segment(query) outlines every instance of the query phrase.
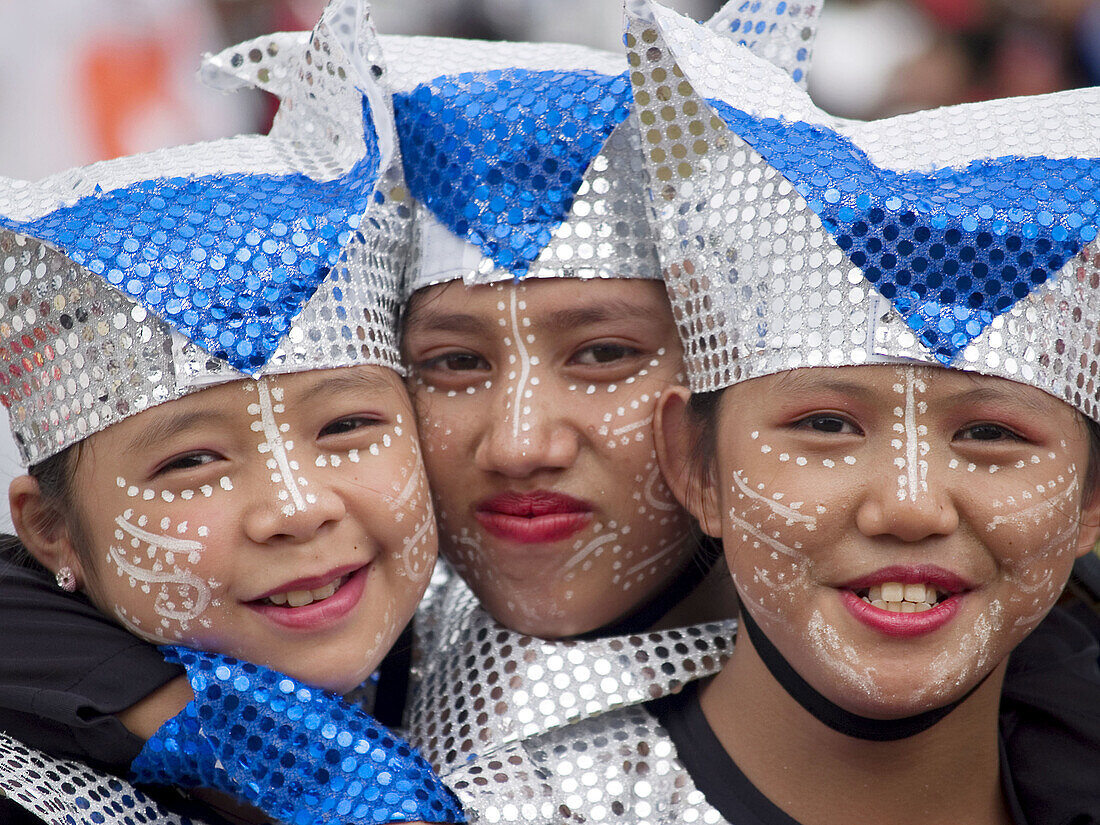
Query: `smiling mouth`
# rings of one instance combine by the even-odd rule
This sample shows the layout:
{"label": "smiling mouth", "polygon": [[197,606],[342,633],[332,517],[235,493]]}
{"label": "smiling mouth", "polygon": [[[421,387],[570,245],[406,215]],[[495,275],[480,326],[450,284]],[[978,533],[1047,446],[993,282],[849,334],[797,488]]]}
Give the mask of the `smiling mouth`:
{"label": "smiling mouth", "polygon": [[323,601],[333,596],[351,577],[354,573],[350,573],[336,579],[329,583],[320,587],[309,590],[296,590],[273,594],[256,602],[261,605],[272,605],[278,607],[300,608]]}
{"label": "smiling mouth", "polygon": [[897,582],[886,582],[867,588],[861,588],[854,591],[864,602],[882,610],[895,613],[915,613],[930,610],[950,595],[930,584],[904,584]]}

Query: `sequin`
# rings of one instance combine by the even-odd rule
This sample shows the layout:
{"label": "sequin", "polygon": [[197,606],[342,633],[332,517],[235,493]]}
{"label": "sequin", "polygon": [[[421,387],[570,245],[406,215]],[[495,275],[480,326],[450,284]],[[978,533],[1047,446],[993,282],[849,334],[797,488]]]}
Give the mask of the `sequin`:
{"label": "sequin", "polygon": [[[426,206],[418,211],[414,262],[405,286],[406,297],[421,288],[455,279],[474,285],[522,277],[659,277],[659,264],[644,212],[643,174],[638,129],[627,119],[622,56],[557,44],[492,43],[424,37],[383,37],[408,175],[414,193]],[[745,5],[766,27],[747,38],[732,30],[730,14],[738,4],[730,4],[707,24],[714,30],[801,75],[809,62],[819,5],[768,1]],[[283,56],[301,42],[301,34],[261,37],[209,59],[203,71],[211,82],[228,88],[245,82],[283,96],[290,80]]]}
{"label": "sequin", "polygon": [[[674,692],[688,682],[716,674],[731,651],[737,623],[732,620],[658,631],[580,641],[546,641],[499,626],[479,605],[469,588],[456,576],[433,595],[430,607],[418,613],[413,698],[409,713],[408,736],[450,785],[453,773],[466,765],[497,757],[514,743],[557,731],[561,741],[586,741],[582,722]],[[490,808],[471,808],[484,818]]]}
{"label": "sequin", "polygon": [[490,756],[473,759],[455,768],[448,779],[462,803],[488,822],[556,823],[574,821],[593,822],[627,822],[645,825],[673,822],[721,823],[725,821],[694,784],[680,760],[666,730],[643,707],[628,707],[515,743]]}
{"label": "sequin", "polygon": [[[369,107],[364,99],[363,111],[368,151],[344,179],[321,183],[304,176],[229,175],[143,181],[128,188],[89,196],[31,222],[0,220],[1,226],[48,243],[160,315],[182,335],[246,374],[260,371],[277,348],[292,321],[336,263],[369,204],[378,175],[379,156]],[[151,265],[135,259],[134,254],[161,264],[173,274],[173,292],[179,300],[166,303]],[[225,237],[227,221],[214,215],[215,206],[227,207],[238,238],[213,257],[209,252],[218,236]],[[107,228],[107,215],[128,215],[126,230]],[[150,227],[169,227],[174,231],[154,236]],[[287,226],[295,228],[299,243],[286,238]],[[226,268],[230,257],[238,262]]]}
{"label": "sequin", "polygon": [[107,823],[117,825],[203,825],[203,819],[170,810],[170,799],[155,800],[122,778],[93,769],[80,763],[55,758],[23,744],[0,732],[0,796],[4,796],[50,825],[71,825],[89,823]]}
{"label": "sequin", "polygon": [[282,821],[305,825],[344,822],[383,822],[398,821],[465,822],[461,808],[414,749],[377,722],[324,691],[268,669],[217,654],[167,647],[161,649],[167,661],[184,665],[196,699],[149,739],[131,768],[138,783],[211,788],[226,791]]}

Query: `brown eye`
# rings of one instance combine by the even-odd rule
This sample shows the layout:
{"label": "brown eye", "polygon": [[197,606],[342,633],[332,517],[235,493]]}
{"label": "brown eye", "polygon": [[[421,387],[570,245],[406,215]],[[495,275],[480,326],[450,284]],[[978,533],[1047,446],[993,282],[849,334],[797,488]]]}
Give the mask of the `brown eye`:
{"label": "brown eye", "polygon": [[598,365],[612,363],[638,355],[639,351],[626,345],[617,343],[601,343],[592,345],[580,350],[570,359],[570,363],[581,365]]}
{"label": "brown eye", "polygon": [[191,470],[205,466],[221,459],[220,455],[207,452],[194,452],[175,457],[164,463],[155,471],[154,475],[160,475],[173,472]]}
{"label": "brown eye", "polygon": [[990,423],[981,423],[970,426],[959,431],[955,438],[962,440],[988,442],[1008,441],[1015,442],[1023,440],[1018,434],[1003,426]]}
{"label": "brown eye", "polygon": [[455,372],[478,371],[487,371],[491,368],[486,360],[480,356],[469,352],[452,352],[433,358],[421,363],[417,368],[423,371],[440,370]]}
{"label": "brown eye", "polygon": [[379,419],[368,416],[349,416],[337,420],[325,426],[320,432],[320,437],[342,435],[354,432],[362,428],[373,426],[381,422]]}
{"label": "brown eye", "polygon": [[817,414],[802,419],[795,424],[797,428],[825,434],[857,434],[861,432],[858,427],[842,416],[827,414]]}

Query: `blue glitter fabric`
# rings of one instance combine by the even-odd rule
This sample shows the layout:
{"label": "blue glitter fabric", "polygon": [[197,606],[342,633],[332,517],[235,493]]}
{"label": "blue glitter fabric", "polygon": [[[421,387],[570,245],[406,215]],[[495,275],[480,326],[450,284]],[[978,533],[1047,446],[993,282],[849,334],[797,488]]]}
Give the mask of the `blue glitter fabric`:
{"label": "blue glitter fabric", "polygon": [[964,168],[902,173],[878,167],[850,139],[819,126],[754,117],[721,101],[710,101],[726,123],[796,187],[852,262],[885,298],[889,299],[926,346],[946,365],[997,317],[1054,275],[1098,235],[1094,224],[1100,205],[1100,158],[1007,157],[975,160]]}
{"label": "blue glitter fabric", "polygon": [[209,788],[225,792],[291,825],[417,821],[436,822],[465,822],[460,805],[413,748],[358,709],[331,694],[271,670],[224,656],[174,647],[162,647],[166,660],[184,665],[196,699],[152,736],[131,767],[135,783]]}
{"label": "blue glitter fabric", "polygon": [[363,98],[366,153],[344,178],[320,183],[304,175],[241,174],[146,180],[118,190],[94,193],[38,219],[24,222],[0,219],[0,225],[47,242],[128,295],[210,353],[245,373],[256,373],[275,352],[292,321],[336,263],[370,203],[378,176],[380,156],[369,105]]}
{"label": "blue glitter fabric", "polygon": [[585,172],[613,130],[628,115],[631,96],[627,75],[608,76],[589,71],[534,71],[515,69],[441,77],[408,93],[394,94],[395,115],[410,192],[454,233],[476,245],[499,266],[520,278],[551,240],[551,230],[567,218]]}

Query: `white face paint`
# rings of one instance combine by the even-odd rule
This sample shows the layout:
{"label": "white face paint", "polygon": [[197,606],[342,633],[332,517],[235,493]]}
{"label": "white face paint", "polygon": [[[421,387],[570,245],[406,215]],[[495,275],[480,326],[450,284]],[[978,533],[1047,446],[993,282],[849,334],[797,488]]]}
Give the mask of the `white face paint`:
{"label": "white face paint", "polygon": [[969,690],[1041,620],[1061,592],[1080,542],[1081,473],[1088,447],[1087,434],[1072,408],[1038,390],[1003,380],[932,368],[878,366],[801,370],[746,382],[726,391],[718,423],[717,463],[725,549],[732,574],[746,606],[786,658],[820,692],[854,712],[903,716],[949,702]]}
{"label": "white face paint", "polygon": [[680,571],[695,548],[687,517],[663,482],[655,459],[652,416],[663,389],[683,381],[680,348],[661,284],[621,280],[536,279],[529,282],[468,288],[457,282],[427,289],[415,297],[406,323],[405,356],[413,368],[413,391],[440,528],[442,549],[494,617],[507,626],[546,637],[581,633],[619,618],[651,596]]}
{"label": "white face paint", "polygon": [[399,378],[383,368],[356,367],[229,383],[153,408],[91,437],[77,469],[78,490],[95,491],[81,501],[89,548],[88,591],[95,602],[136,634],[159,643],[176,643],[225,653],[272,666],[311,683],[343,692],[354,687],[375,668],[415,609],[435,560],[436,532],[409,401]]}

